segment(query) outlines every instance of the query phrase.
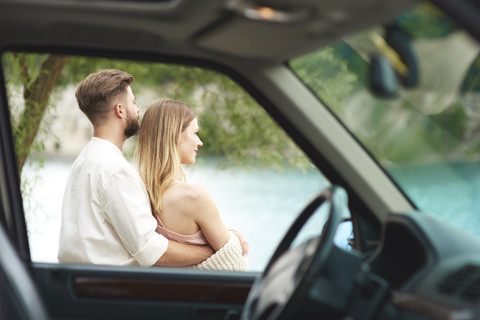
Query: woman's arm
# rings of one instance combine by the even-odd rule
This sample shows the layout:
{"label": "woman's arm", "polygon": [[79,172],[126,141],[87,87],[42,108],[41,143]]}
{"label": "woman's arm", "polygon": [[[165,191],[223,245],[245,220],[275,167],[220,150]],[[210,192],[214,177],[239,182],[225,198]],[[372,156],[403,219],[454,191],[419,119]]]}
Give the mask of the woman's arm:
{"label": "woman's arm", "polygon": [[215,251],[217,251],[225,245],[229,239],[230,236],[221,218],[217,208],[213,200],[207,191],[202,187],[198,185],[191,185],[191,195],[188,199],[187,203],[185,203],[185,210],[188,210],[188,213],[201,229],[210,244]]}

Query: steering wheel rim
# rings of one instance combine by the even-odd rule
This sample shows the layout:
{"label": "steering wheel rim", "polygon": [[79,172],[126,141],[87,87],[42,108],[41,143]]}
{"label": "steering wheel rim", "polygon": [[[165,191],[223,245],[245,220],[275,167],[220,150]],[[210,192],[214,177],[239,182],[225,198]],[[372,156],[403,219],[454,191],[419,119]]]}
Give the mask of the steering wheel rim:
{"label": "steering wheel rim", "polygon": [[[295,310],[295,306],[304,297],[308,290],[308,285],[316,274],[323,268],[334,245],[333,241],[338,224],[343,221],[343,211],[347,203],[347,195],[344,189],[338,186],[332,186],[319,192],[306,206],[292,224],[275,251],[261,276],[256,280],[247,299],[241,318],[243,320],[257,320],[285,318]],[[328,216],[320,236],[306,242],[303,250],[300,250],[301,256],[297,253],[294,259],[300,259],[299,263],[292,266],[280,260],[287,261],[292,258],[282,258],[289,254],[289,248],[304,225],[317,209],[327,201],[330,203]],[[266,283],[274,277],[279,277],[280,273],[287,274],[288,279],[285,285],[287,292],[273,293],[286,296],[283,302],[268,305],[268,301],[262,305],[261,297],[264,291],[268,290]],[[289,268],[291,271],[282,271]]]}

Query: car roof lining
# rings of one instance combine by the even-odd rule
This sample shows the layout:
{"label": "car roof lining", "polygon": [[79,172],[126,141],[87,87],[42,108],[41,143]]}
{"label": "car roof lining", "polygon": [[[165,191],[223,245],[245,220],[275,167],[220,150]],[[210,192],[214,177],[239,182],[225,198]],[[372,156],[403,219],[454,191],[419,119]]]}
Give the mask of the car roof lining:
{"label": "car roof lining", "polygon": [[[269,22],[253,20],[226,6],[231,1],[217,0],[206,1],[188,0],[156,1],[128,1],[44,0],[40,1],[24,0],[1,0],[0,5],[0,27],[8,24],[10,32],[0,34],[0,44],[19,43],[35,43],[49,45],[64,45],[75,44],[80,46],[93,43],[100,48],[128,48],[142,50],[149,49],[161,53],[170,53],[187,52],[200,57],[222,55],[252,59],[260,59],[282,61],[332,43],[360,28],[386,22],[394,16],[411,8],[416,0],[372,0],[368,1],[348,0],[301,0],[297,1],[273,0],[268,1],[269,7],[280,10],[304,10],[309,13],[303,20],[285,22]],[[254,6],[262,5],[261,1],[236,1]],[[118,28],[118,19],[122,20],[124,28]],[[36,33],[27,32],[34,27]],[[2,11],[10,14],[2,16]],[[31,10],[25,10],[27,4]],[[86,22],[85,13],[89,18]],[[88,44],[84,39],[89,38]],[[3,6],[9,10],[2,10]]]}

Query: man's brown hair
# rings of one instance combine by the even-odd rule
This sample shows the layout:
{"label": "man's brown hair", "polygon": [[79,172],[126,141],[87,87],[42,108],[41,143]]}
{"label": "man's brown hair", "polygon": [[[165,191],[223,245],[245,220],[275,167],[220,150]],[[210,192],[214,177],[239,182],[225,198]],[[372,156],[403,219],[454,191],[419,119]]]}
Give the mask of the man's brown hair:
{"label": "man's brown hair", "polygon": [[93,125],[104,119],[110,107],[111,100],[119,94],[124,93],[127,89],[127,88],[134,80],[133,76],[128,73],[119,70],[111,69],[107,69],[91,74],[79,84],[76,90],[75,94],[80,110],[86,115]]}

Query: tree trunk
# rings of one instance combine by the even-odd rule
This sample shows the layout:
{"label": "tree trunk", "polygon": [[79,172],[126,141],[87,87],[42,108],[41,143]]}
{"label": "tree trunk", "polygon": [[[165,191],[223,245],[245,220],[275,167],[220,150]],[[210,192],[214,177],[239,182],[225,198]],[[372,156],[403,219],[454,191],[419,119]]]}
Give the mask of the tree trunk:
{"label": "tree trunk", "polygon": [[[69,58],[68,56],[62,56],[50,55],[43,63],[38,76],[30,86],[24,88],[25,109],[20,118],[15,131],[15,138],[19,147],[17,151],[18,170],[21,175],[24,164],[30,152],[31,147],[39,129],[42,120],[48,105],[48,101],[51,93],[60,75],[62,70]],[[24,74],[26,79],[25,84],[29,82],[28,74]]]}

